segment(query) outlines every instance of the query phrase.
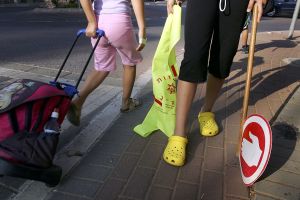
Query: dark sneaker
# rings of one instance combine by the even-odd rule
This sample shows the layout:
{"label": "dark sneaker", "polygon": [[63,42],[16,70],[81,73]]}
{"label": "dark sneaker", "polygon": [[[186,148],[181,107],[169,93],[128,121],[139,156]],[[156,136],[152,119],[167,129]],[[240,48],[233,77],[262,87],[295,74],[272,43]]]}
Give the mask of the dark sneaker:
{"label": "dark sneaker", "polygon": [[242,46],[241,50],[244,54],[248,54],[249,50],[249,46],[247,45],[243,45],[245,46]]}

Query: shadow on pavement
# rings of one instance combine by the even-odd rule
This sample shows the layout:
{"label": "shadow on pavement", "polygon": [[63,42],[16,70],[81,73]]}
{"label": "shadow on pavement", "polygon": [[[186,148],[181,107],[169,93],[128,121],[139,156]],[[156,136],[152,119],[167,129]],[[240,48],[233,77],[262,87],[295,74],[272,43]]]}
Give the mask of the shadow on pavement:
{"label": "shadow on pavement", "polygon": [[276,120],[284,108],[293,96],[296,91],[300,88],[300,86],[299,86],[294,89],[294,90],[289,96],[281,107],[275,114],[273,118],[270,121],[272,132],[272,150],[269,162],[265,171],[259,179],[258,181],[265,179],[283,167],[289,159],[292,154],[294,151],[297,141],[299,138],[299,132],[298,128],[293,125],[283,121],[276,121]]}
{"label": "shadow on pavement", "polygon": [[[251,87],[250,92],[249,106],[254,105],[260,100],[265,98],[280,90],[286,88],[294,83],[299,81],[300,68],[295,61],[287,65],[263,71],[253,76],[252,77]],[[233,102],[229,105],[217,111],[218,112],[224,113],[225,109],[227,112],[227,117],[241,109],[243,97],[240,97]],[[240,87],[245,83],[245,80],[231,84],[228,84],[225,90],[222,90],[220,95],[225,95],[221,93],[224,93],[230,90],[234,90],[234,92],[230,94],[229,98],[235,94],[239,94],[239,93],[244,91],[244,87]],[[228,80],[228,82],[237,78],[245,74],[246,67],[243,67],[243,70],[233,77]],[[237,87],[240,89],[233,89]]]}
{"label": "shadow on pavement", "polygon": [[[276,51],[277,49],[286,48],[284,49],[292,48],[296,47],[299,43],[299,42],[287,39],[283,39],[285,40],[271,40],[271,41],[267,43],[259,44],[255,45],[255,51],[257,52],[261,50],[264,50],[268,48],[275,48],[272,50],[273,52]],[[295,37],[294,39],[296,39]]]}
{"label": "shadow on pavement", "polygon": [[258,181],[265,179],[283,167],[290,157],[294,151],[296,145],[297,139],[298,134],[299,136],[299,130],[295,127],[294,126],[284,122],[279,122],[281,123],[276,123],[271,127],[272,129],[272,150],[269,162],[265,171]]}

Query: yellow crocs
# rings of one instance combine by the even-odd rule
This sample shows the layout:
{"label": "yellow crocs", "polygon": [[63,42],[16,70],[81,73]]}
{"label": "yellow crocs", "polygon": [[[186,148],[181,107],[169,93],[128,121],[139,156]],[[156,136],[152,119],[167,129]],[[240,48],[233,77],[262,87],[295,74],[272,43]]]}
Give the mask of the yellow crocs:
{"label": "yellow crocs", "polygon": [[204,136],[214,136],[218,134],[219,130],[218,126],[215,120],[215,116],[214,113],[210,112],[201,112],[203,113],[199,113],[198,118],[199,123],[200,127],[200,133]]}
{"label": "yellow crocs", "polygon": [[168,143],[164,151],[163,156],[164,160],[171,165],[177,166],[181,166],[184,165],[186,153],[186,145],[188,141],[187,138],[179,136],[172,136],[170,137],[169,138]]}

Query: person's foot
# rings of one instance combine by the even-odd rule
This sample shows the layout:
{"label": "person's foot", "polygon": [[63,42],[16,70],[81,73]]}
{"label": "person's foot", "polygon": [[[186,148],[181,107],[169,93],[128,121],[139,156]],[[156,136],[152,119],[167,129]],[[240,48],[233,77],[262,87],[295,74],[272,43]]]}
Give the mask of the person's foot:
{"label": "person's foot", "polygon": [[219,133],[219,129],[217,124],[215,120],[215,116],[214,113],[210,112],[201,112],[200,114],[199,112],[198,118],[200,129],[200,131],[201,135],[206,136],[214,136],[218,134]]}
{"label": "person's foot", "polygon": [[120,109],[120,112],[124,113],[132,111],[138,107],[140,107],[142,104],[141,100],[132,98],[129,98],[127,103],[122,105]]}
{"label": "person's foot", "polygon": [[249,45],[243,45],[241,49],[241,50],[244,54],[248,54],[249,50]]}
{"label": "person's foot", "polygon": [[166,147],[163,154],[163,159],[169,164],[175,166],[180,166],[184,165],[185,161],[186,153],[186,146],[188,141],[187,138],[179,136],[173,136],[169,137],[167,146]]}
{"label": "person's foot", "polygon": [[67,118],[69,122],[75,126],[79,126],[80,124],[81,109],[78,108],[75,104],[71,102],[67,115]]}

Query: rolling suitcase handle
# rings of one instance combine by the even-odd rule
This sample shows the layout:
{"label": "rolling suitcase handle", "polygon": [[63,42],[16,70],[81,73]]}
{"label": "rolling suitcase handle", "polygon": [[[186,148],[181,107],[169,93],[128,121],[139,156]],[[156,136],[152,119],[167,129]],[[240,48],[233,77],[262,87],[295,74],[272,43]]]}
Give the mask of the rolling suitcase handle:
{"label": "rolling suitcase handle", "polygon": [[52,85],[54,85],[59,88],[64,89],[67,94],[71,97],[78,93],[77,89],[82,78],[84,74],[92,56],[101,38],[101,37],[105,35],[104,31],[99,29],[96,32],[96,34],[98,38],[91,52],[79,77],[75,86],[65,83],[61,83],[57,82],[58,79],[69,57],[72,51],[80,36],[84,34],[87,31],[84,29],[80,29],[77,33],[76,37],[69,51],[60,68],[54,80],[49,83]]}

